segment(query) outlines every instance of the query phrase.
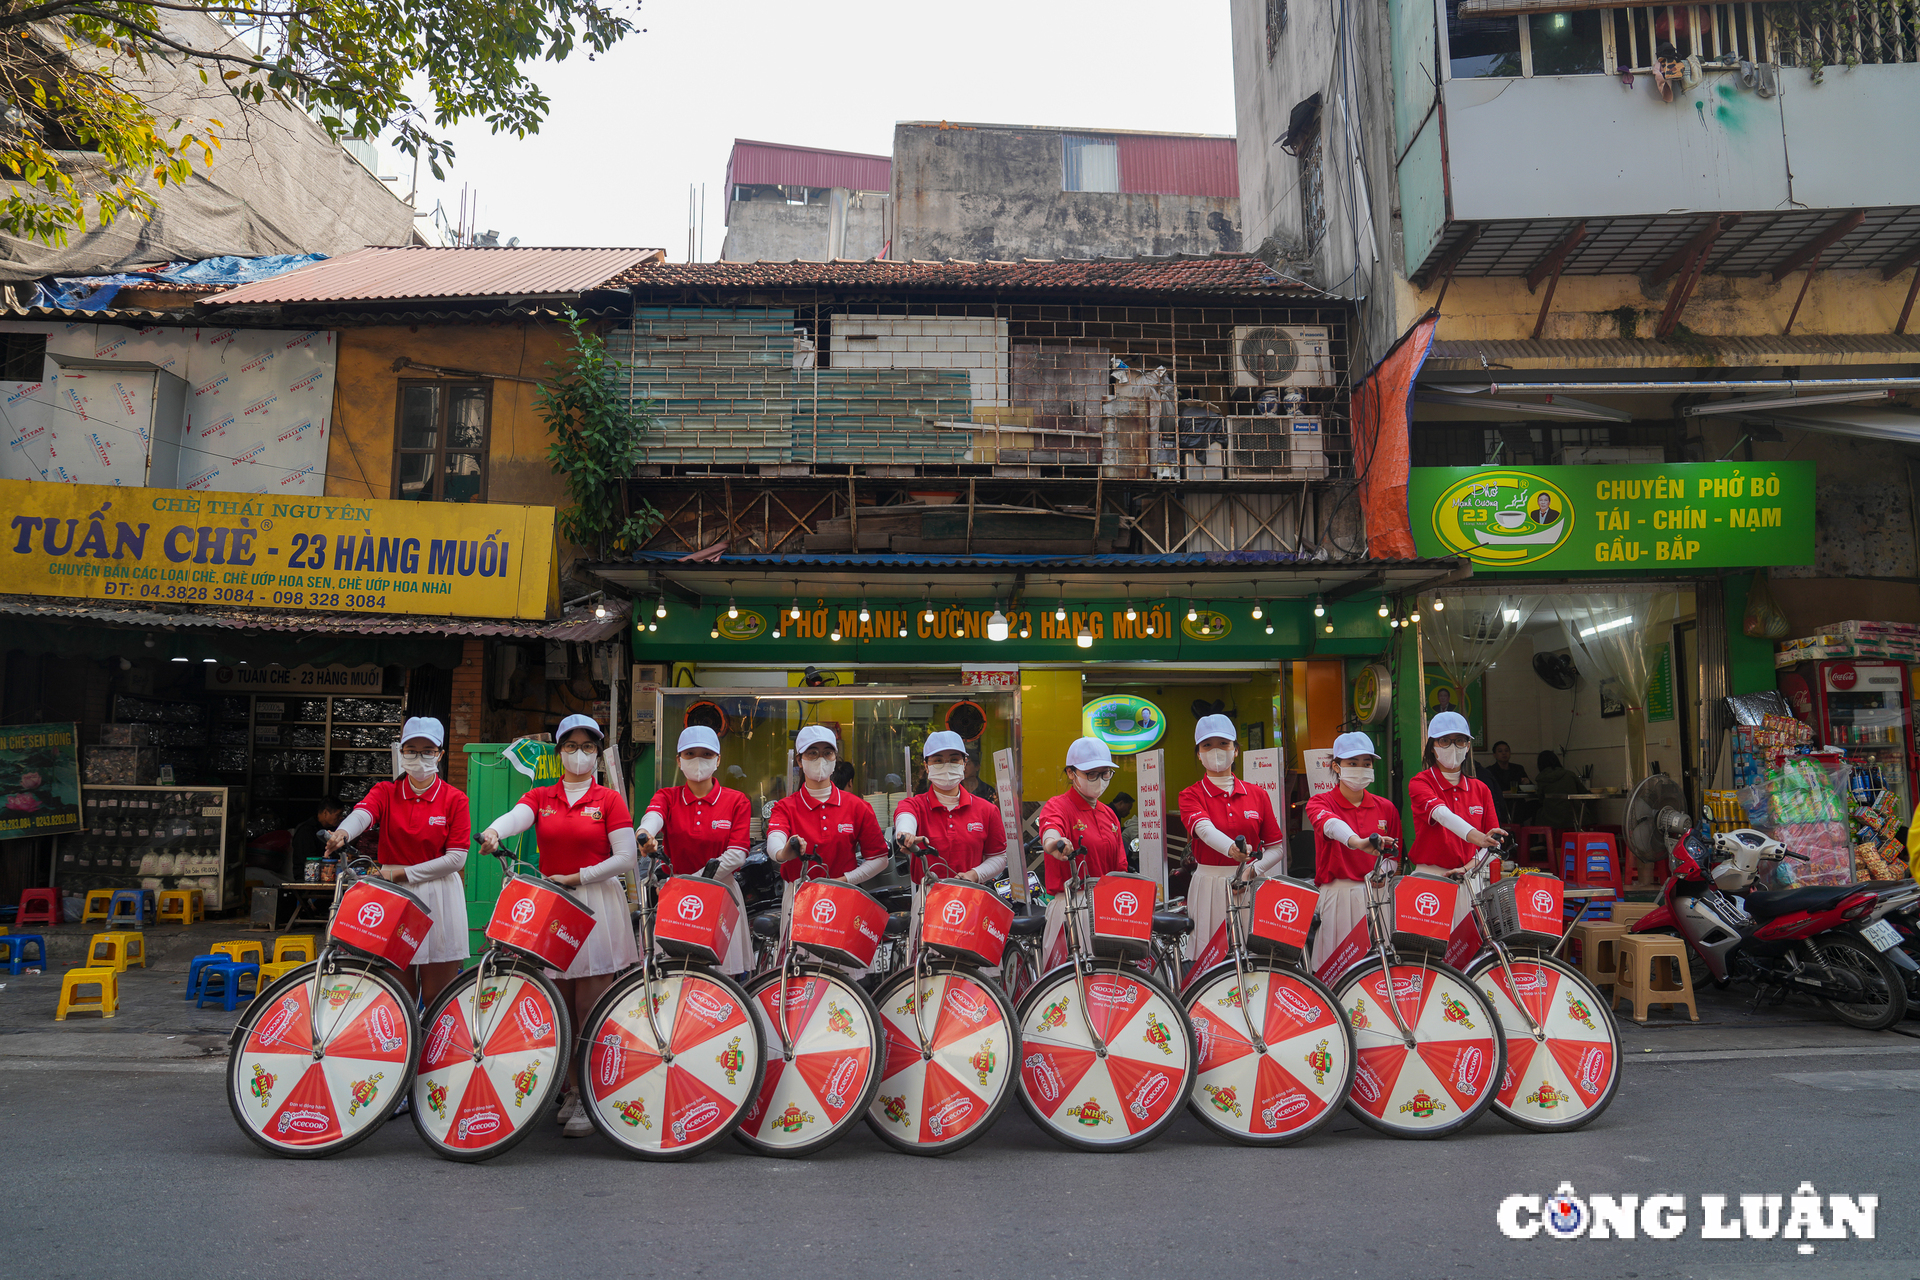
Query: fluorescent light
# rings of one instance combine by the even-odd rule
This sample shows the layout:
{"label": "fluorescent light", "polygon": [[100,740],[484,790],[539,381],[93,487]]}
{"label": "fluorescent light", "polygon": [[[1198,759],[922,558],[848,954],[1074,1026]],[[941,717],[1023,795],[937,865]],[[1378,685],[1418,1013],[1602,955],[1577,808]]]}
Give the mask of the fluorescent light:
{"label": "fluorescent light", "polygon": [[1895,393],[1891,388],[1874,388],[1799,395],[1758,395],[1687,407],[1681,411],[1683,416],[1692,417],[1742,413],[1766,409],[1776,409],[1824,404],[1891,400]]}
{"label": "fluorescent light", "polygon": [[[1529,417],[1543,417],[1593,421],[1632,422],[1632,415],[1628,412],[1558,394],[1550,394],[1545,401],[1502,401],[1494,398],[1467,400],[1461,393],[1448,393],[1438,386],[1423,386],[1416,391],[1414,398],[1417,402],[1472,409],[1476,412],[1486,412]],[[1623,384],[1623,393],[1631,393],[1630,384]]]}
{"label": "fluorescent light", "polygon": [[1520,611],[1513,608],[1503,608],[1502,613],[1503,623],[1510,625],[1517,624],[1520,620]]}
{"label": "fluorescent light", "polygon": [[1578,634],[1583,639],[1593,635],[1611,631],[1633,624],[1634,618],[1630,615],[1583,629]]}

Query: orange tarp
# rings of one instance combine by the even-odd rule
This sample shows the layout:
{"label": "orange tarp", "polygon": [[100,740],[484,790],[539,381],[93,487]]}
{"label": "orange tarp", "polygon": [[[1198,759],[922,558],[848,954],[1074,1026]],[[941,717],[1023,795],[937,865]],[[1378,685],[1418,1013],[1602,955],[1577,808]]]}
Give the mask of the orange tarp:
{"label": "orange tarp", "polygon": [[1409,427],[1413,386],[1432,345],[1437,316],[1431,314],[1417,323],[1353,391],[1351,405],[1356,458],[1370,559],[1409,559],[1417,557],[1408,517],[1407,492],[1410,467]]}

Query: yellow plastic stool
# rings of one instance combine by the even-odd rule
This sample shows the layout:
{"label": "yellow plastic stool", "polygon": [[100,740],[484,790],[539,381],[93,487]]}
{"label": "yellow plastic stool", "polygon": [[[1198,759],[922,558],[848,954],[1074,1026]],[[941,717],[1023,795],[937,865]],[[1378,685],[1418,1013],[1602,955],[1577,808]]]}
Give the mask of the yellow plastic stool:
{"label": "yellow plastic stool", "polygon": [[206,920],[205,897],[205,891],[200,889],[189,890],[192,902],[193,918],[198,921]]}
{"label": "yellow plastic stool", "polygon": [[144,947],[144,933],[132,931],[115,931],[91,935],[88,967],[112,967],[116,973],[123,972],[137,963],[144,968],[149,967]]}
{"label": "yellow plastic stool", "polygon": [[1659,908],[1662,904],[1655,902],[1642,902],[1618,901],[1613,904],[1613,923],[1630,926]]}
{"label": "yellow plastic stool", "polygon": [[264,990],[271,983],[312,962],[305,960],[291,960],[282,962],[261,963],[258,980],[258,990]]}
{"label": "yellow plastic stool", "polygon": [[1629,934],[1625,925],[1609,922],[1595,922],[1576,925],[1572,932],[1579,951],[1578,964],[1583,975],[1598,987],[1611,987],[1615,981],[1618,968],[1618,943]]}
{"label": "yellow plastic stool", "polygon": [[277,964],[294,959],[304,962],[312,962],[317,952],[317,942],[314,935],[285,935],[275,939],[273,951],[273,963]]}
{"label": "yellow plastic stool", "polygon": [[226,954],[236,962],[265,963],[264,949],[261,943],[256,941],[229,941],[213,944],[209,949],[210,954]]}
{"label": "yellow plastic stool", "polygon": [[[1667,936],[1640,935],[1626,937],[1618,943],[1619,969],[1612,996],[1615,1005],[1622,1000],[1628,1001],[1631,1015],[1636,1022],[1645,1023],[1651,1006],[1685,1007],[1692,1022],[1699,1020],[1692,987],[1687,946],[1680,939]],[[1670,979],[1655,977],[1663,960],[1670,962],[1674,976]]]}
{"label": "yellow plastic stool", "polygon": [[[115,1017],[117,1009],[117,970],[110,968],[85,967],[70,970],[63,976],[61,991],[56,1012],[56,1021],[65,1020],[70,1012],[99,1012],[103,1019]],[[77,995],[78,987],[97,986],[100,994],[92,999]]]}
{"label": "yellow plastic stool", "polygon": [[189,926],[193,921],[193,891],[184,890],[161,890],[157,896],[156,923],[176,921],[183,926]]}
{"label": "yellow plastic stool", "polygon": [[106,921],[110,919],[110,906],[114,889],[93,889],[86,892],[82,924],[90,923],[96,920]]}

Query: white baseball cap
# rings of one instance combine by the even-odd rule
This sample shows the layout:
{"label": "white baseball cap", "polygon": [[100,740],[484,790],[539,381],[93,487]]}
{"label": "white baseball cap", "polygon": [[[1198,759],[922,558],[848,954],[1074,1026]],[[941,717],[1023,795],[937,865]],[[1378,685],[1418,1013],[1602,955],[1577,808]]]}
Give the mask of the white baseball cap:
{"label": "white baseball cap", "polygon": [[1097,738],[1080,737],[1071,744],[1066,757],[1065,766],[1083,771],[1098,768],[1115,768],[1108,745]]}
{"label": "white baseball cap", "polygon": [[437,747],[445,747],[445,731],[441,721],[431,717],[411,717],[405,721],[400,738],[401,744],[419,737],[430,741]]}
{"label": "white baseball cap", "polygon": [[1196,724],[1194,736],[1194,741],[1197,746],[1209,738],[1223,738],[1230,742],[1237,742],[1238,730],[1232,719],[1224,714],[1211,714],[1200,718]]}
{"label": "white baseball cap", "polygon": [[1367,733],[1354,731],[1339,735],[1332,747],[1332,756],[1336,759],[1346,759],[1364,755],[1379,756]]}
{"label": "white baseball cap", "polygon": [[923,759],[943,751],[957,751],[965,753],[967,749],[963,738],[956,731],[942,730],[929,735],[923,747]]}
{"label": "white baseball cap", "polygon": [[598,723],[589,716],[582,714],[572,714],[561,721],[555,734],[556,743],[562,740],[574,729],[585,728],[598,739],[604,741],[605,735]]}
{"label": "white baseball cap", "polygon": [[835,750],[836,754],[838,748],[837,739],[833,731],[822,725],[815,724],[802,728],[797,735],[794,749],[796,755],[803,754],[812,745],[824,743]]}
{"label": "white baseball cap", "polygon": [[1444,711],[1433,716],[1427,726],[1427,736],[1430,740],[1456,734],[1472,737],[1470,727],[1465,717],[1458,712]]}
{"label": "white baseball cap", "polygon": [[697,748],[703,748],[720,755],[720,744],[718,736],[712,728],[704,725],[692,725],[684,728],[677,741],[676,754]]}

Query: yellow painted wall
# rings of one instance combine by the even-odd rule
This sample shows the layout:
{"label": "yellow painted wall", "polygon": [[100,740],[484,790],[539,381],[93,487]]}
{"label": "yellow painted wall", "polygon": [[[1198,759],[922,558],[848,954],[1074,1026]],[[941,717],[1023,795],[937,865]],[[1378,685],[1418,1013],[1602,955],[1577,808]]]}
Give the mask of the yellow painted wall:
{"label": "yellow painted wall", "polygon": [[1021,793],[1023,801],[1042,801],[1066,789],[1062,771],[1068,747],[1080,734],[1080,710],[1083,700],[1081,674],[1076,670],[1021,670]]}

